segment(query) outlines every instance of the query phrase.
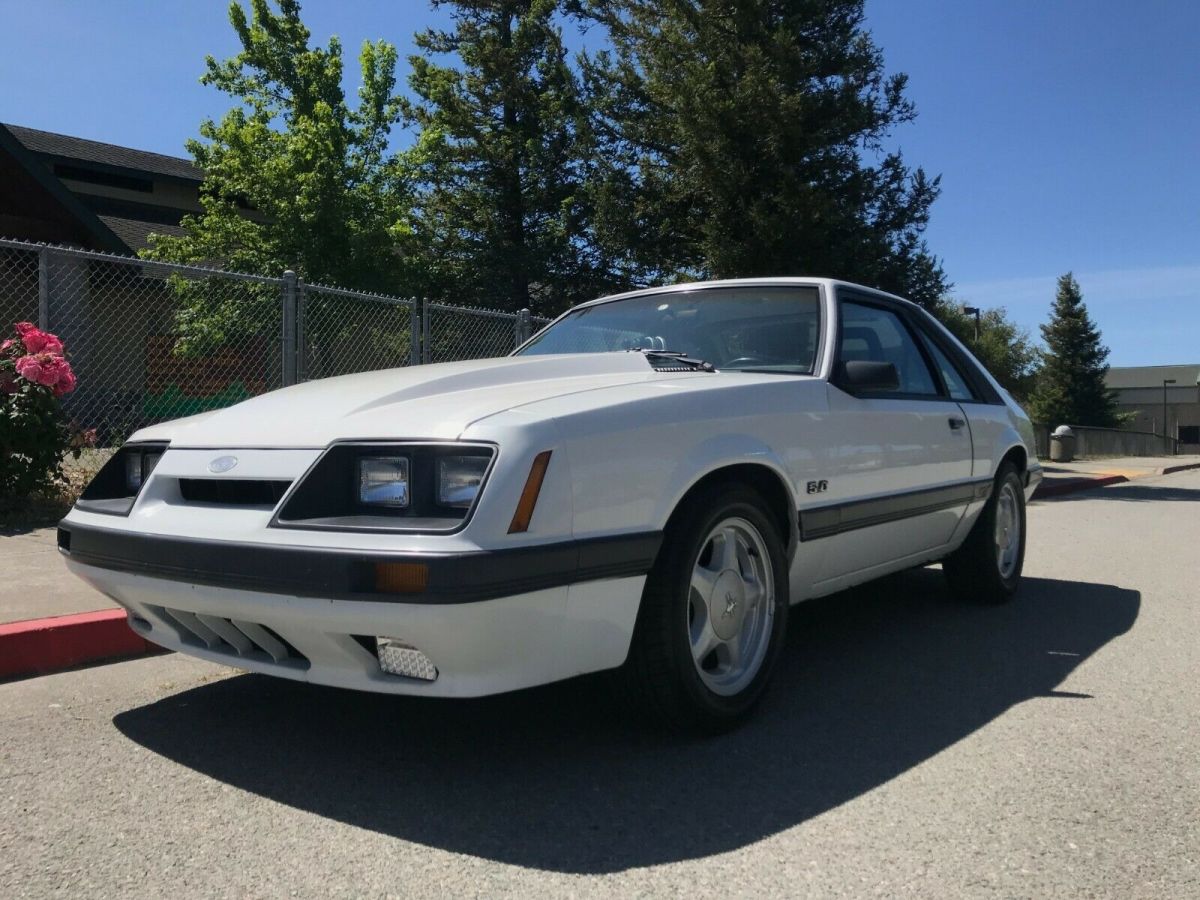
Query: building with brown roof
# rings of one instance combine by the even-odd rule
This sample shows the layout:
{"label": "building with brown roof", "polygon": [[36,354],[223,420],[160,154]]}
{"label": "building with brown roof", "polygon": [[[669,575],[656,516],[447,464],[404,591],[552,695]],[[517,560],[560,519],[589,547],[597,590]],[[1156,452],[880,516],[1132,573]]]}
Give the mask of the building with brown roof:
{"label": "building with brown roof", "polygon": [[184,215],[198,211],[202,173],[190,160],[9,124],[0,124],[0,237],[49,243],[131,255],[149,246],[149,233],[181,234],[179,224]]}

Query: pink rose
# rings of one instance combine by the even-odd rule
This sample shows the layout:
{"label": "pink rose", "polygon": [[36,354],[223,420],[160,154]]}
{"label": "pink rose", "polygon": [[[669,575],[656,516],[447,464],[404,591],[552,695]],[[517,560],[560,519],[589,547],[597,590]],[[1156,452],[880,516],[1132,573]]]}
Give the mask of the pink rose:
{"label": "pink rose", "polygon": [[17,359],[15,365],[16,371],[18,375],[27,380],[35,383],[39,382],[42,376],[42,366],[36,357],[32,355],[27,355]]}
{"label": "pink rose", "polygon": [[43,353],[38,356],[41,367],[41,373],[37,380],[42,385],[48,387],[54,387],[62,378],[64,374],[63,367],[67,365],[61,357],[55,357]]}
{"label": "pink rose", "polygon": [[41,351],[61,356],[64,352],[64,347],[61,341],[56,335],[46,332],[42,332],[42,335],[45,340]]}
{"label": "pink rose", "polygon": [[20,335],[27,352],[31,354],[35,354],[45,351],[47,340],[47,334],[35,328],[31,328]]}
{"label": "pink rose", "polygon": [[68,366],[65,372],[54,386],[54,393],[56,397],[60,397],[76,388],[76,377]]}
{"label": "pink rose", "polygon": [[30,322],[20,322],[15,324],[15,329],[19,335],[23,337],[27,333],[31,331],[35,331],[38,329]]}
{"label": "pink rose", "polygon": [[7,352],[16,342],[12,339],[7,339],[0,343],[0,354]]}

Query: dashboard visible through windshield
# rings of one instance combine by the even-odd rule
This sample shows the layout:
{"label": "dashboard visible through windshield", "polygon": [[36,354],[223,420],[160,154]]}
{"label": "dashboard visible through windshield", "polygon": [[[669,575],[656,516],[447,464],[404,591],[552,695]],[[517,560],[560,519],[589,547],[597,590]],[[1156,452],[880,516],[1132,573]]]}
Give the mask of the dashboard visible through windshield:
{"label": "dashboard visible through windshield", "polygon": [[676,352],[711,363],[717,369],[811,375],[816,355],[820,322],[819,294],[816,286],[766,286],[670,291],[622,299],[574,310],[541,333],[520,351],[520,355],[611,352],[635,350]]}

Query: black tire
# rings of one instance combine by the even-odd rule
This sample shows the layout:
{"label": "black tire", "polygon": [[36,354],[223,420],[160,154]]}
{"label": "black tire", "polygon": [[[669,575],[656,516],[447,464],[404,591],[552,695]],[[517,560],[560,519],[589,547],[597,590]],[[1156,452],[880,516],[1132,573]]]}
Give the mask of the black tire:
{"label": "black tire", "polygon": [[[1012,599],[1018,588],[1023,567],[1026,541],[1026,514],[1023,479],[1015,465],[1006,461],[996,474],[991,496],[962,546],[943,561],[943,567],[952,591],[960,598],[991,604],[1002,604]],[[1002,493],[1007,489],[1015,500],[1019,531],[1015,563],[1007,573],[1002,571],[1001,558],[995,535],[998,510]]]}
{"label": "black tire", "polygon": [[[674,514],[666,530],[662,548],[645,585],[629,656],[620,673],[623,689],[650,722],[673,730],[706,734],[722,733],[735,727],[749,715],[766,688],[784,640],[789,606],[787,557],[784,542],[759,493],[740,484],[715,485],[688,498]],[[775,588],[766,652],[757,672],[745,688],[732,695],[717,694],[704,683],[693,660],[688,630],[692,574],[710,533],[722,520],[739,517],[756,527],[766,547]]]}

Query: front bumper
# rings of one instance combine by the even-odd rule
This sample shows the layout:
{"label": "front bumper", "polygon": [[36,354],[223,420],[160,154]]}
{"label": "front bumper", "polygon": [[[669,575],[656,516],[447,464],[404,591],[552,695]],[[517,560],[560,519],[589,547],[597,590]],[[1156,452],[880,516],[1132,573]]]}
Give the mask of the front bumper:
{"label": "front bumper", "polygon": [[[171,538],[67,522],[60,529],[60,544],[70,570],[127,609],[132,629],[163,647],[246,669],[326,685],[400,694],[469,697],[504,692],[619,666],[627,655],[645,578],[657,549],[659,536],[624,537],[494,552],[412,555]],[[417,561],[430,565],[427,589],[417,594],[381,594],[361,573],[377,561]],[[372,647],[376,636],[394,638],[420,650],[437,669],[437,679],[428,681],[383,673]]]}

